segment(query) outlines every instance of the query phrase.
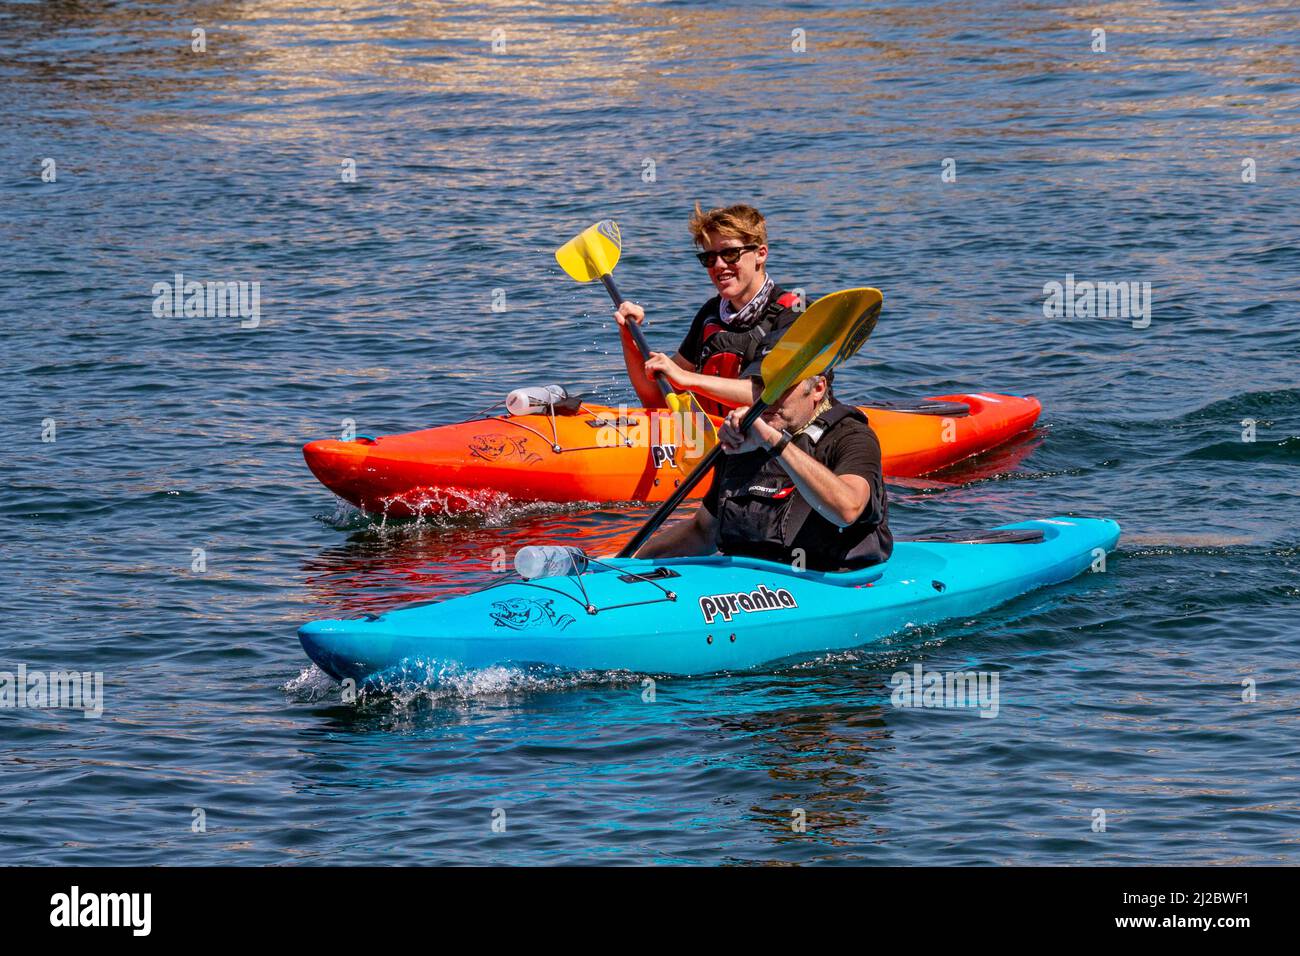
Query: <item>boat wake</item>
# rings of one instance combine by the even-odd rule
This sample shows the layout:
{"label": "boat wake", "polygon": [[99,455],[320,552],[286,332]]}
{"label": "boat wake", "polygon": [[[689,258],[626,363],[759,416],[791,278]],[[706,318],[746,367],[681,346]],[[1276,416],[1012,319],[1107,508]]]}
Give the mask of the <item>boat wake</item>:
{"label": "boat wake", "polygon": [[376,706],[400,710],[477,701],[513,701],[526,696],[591,687],[634,687],[642,681],[642,676],[623,671],[574,671],[542,665],[516,666],[499,665],[480,669],[468,669],[459,664],[431,662],[405,666],[373,677],[357,689],[351,699],[344,699],[349,689],[313,664],[283,686],[282,690],[298,701],[308,703],[331,702],[362,709]]}
{"label": "boat wake", "polygon": [[519,521],[530,518],[588,512],[602,507],[599,503],[582,501],[561,503],[539,501],[519,502],[504,496],[479,499],[475,507],[454,511],[427,510],[413,517],[397,517],[386,514],[371,514],[337,498],[333,512],[316,514],[315,519],[337,531],[364,532],[383,536],[388,534],[403,535],[431,529],[436,531],[508,527]]}

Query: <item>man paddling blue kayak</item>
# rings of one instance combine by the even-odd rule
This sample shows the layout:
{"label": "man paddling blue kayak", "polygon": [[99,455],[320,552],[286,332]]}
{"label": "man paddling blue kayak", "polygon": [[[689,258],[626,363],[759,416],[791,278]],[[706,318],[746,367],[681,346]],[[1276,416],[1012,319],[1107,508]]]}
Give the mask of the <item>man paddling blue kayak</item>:
{"label": "man paddling blue kayak", "polygon": [[834,400],[826,375],[818,374],[794,384],[742,434],[740,425],[749,407],[732,410],[718,432],[724,455],[710,491],[691,518],[657,533],[635,555],[639,558],[724,554],[750,557],[822,571],[850,571],[886,561],[892,551],[879,443],[862,411]]}

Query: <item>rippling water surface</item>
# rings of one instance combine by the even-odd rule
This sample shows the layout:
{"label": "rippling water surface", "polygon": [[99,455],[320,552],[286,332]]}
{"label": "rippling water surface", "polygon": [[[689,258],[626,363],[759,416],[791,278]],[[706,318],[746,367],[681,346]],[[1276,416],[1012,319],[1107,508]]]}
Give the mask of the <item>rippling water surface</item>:
{"label": "rippling water surface", "polygon": [[[6,863],[1260,863],[1297,861],[1300,686],[1297,467],[1300,463],[1297,21],[1291,4],[1118,2],[1083,7],[1042,3],[222,3],[0,2],[0,323],[3,327],[2,668],[102,670],[106,706],[100,720],[61,710],[0,710],[0,843]],[[886,310],[867,352],[840,375],[840,394],[863,399],[981,389],[1038,394],[1046,408],[1038,433],[991,458],[892,489],[891,520],[900,534],[1063,513],[1115,517],[1126,532],[1107,569],[987,613],[792,668],[659,684],[654,704],[642,702],[641,675],[481,671],[351,704],[304,658],[294,630],[303,621],[449,595],[491,579],[491,549],[566,536],[613,549],[646,509],[529,509],[451,523],[371,523],[333,499],[305,469],[298,448],[354,420],[362,433],[401,431],[467,417],[520,385],[559,381],[614,402],[631,399],[602,291],[567,280],[551,251],[589,222],[612,215],[624,228],[620,285],[651,312],[651,341],[670,349],[709,290],[683,225],[693,202],[753,201],[770,217],[774,277],[815,294],[862,283],[885,290]],[[997,671],[1000,714],[892,708],[890,675],[920,662],[929,669]],[[261,320],[154,317],[152,287],[179,272],[196,279],[260,281]],[[1067,277],[1152,283],[1150,326],[1117,318],[1044,318],[1043,284]]]}

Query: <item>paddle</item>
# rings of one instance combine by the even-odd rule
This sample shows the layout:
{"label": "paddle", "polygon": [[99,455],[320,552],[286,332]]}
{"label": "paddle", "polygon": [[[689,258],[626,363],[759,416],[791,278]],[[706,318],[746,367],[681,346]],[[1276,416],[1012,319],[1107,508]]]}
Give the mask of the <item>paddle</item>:
{"label": "paddle", "polygon": [[[841,364],[858,351],[874,330],[883,301],[881,293],[873,288],[858,288],[836,292],[818,299],[790,327],[763,360],[761,367],[764,391],[742,420],[740,430],[746,433],[756,419],[794,384]],[[691,491],[712,469],[724,452],[720,445],[710,450],[678,488],[657,510],[619,553],[618,557],[631,557],[662,524]]]}
{"label": "paddle", "polygon": [[[606,219],[591,226],[559,248],[555,254],[558,263],[570,277],[582,284],[599,278],[617,309],[624,301],[613,280],[612,272],[621,255],[621,233],[615,221]],[[716,428],[691,392],[674,392],[668,379],[661,373],[655,373],[654,379],[664,397],[666,405],[675,414],[683,433],[681,437],[684,443],[688,413],[700,428],[700,439],[688,456],[694,459],[707,455],[718,443]],[[626,324],[643,361],[650,359],[650,349],[639,324],[629,320]],[[683,474],[687,470],[681,462],[673,462]]]}

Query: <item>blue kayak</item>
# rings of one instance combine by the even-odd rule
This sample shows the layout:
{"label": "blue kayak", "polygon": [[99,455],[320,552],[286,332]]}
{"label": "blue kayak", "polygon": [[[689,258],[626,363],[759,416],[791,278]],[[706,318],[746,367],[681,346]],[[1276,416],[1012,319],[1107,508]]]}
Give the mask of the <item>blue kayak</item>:
{"label": "blue kayak", "polygon": [[977,614],[1038,587],[1062,582],[1097,566],[1118,541],[1121,528],[1111,520],[1059,517],[1011,524],[987,532],[942,534],[898,543],[886,563],[850,573],[820,573],[749,558],[719,556],[652,560],[610,559],[593,564],[583,574],[506,582],[474,593],[351,620],[322,620],[303,625],[298,634],[308,656],[332,677],[365,683],[384,676],[430,674],[449,666],[475,669],[497,665],[547,665],[576,670],[617,670],[666,675],[693,675],[741,669],[865,645],[908,627]]}

